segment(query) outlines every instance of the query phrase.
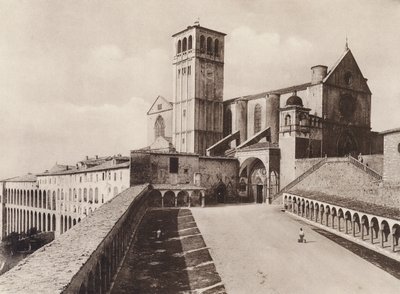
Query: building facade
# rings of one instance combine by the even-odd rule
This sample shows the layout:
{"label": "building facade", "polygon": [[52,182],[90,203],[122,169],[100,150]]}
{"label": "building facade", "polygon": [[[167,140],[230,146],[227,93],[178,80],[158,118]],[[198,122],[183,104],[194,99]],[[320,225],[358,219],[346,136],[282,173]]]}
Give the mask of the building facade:
{"label": "building facade", "polygon": [[57,236],[68,230],[82,219],[90,214],[100,206],[124,190],[128,188],[130,179],[129,173],[130,157],[114,156],[112,157],[96,157],[92,159],[87,158],[74,166],[60,165],[56,164],[53,168],[43,173],[35,175],[30,174],[2,181],[1,197],[2,229],[2,238],[12,232],[23,233],[34,227],[43,232],[54,231]]}

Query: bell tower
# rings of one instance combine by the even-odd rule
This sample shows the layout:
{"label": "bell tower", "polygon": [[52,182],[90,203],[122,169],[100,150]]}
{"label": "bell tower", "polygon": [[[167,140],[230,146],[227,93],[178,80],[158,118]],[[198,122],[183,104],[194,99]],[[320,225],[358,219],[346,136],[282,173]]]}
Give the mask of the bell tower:
{"label": "bell tower", "polygon": [[194,26],[189,26],[184,30],[173,35],[173,97],[173,144],[178,152],[183,152],[196,153],[202,155],[206,155],[206,149],[222,138],[223,122],[223,104],[224,48],[224,38],[226,34],[202,27],[197,21]]}

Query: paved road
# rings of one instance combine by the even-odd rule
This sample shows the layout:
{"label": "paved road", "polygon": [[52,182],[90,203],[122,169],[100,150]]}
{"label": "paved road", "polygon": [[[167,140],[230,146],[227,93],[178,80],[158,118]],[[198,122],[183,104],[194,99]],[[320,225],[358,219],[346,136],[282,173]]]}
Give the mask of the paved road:
{"label": "paved road", "polygon": [[[214,262],[228,293],[336,293],[400,293],[400,281],[391,275],[314,231],[311,228],[279,210],[280,207],[260,205],[247,205],[245,206],[225,206],[202,208],[192,208],[193,215],[207,245],[210,249]],[[297,243],[299,226],[305,229],[307,244]]]}

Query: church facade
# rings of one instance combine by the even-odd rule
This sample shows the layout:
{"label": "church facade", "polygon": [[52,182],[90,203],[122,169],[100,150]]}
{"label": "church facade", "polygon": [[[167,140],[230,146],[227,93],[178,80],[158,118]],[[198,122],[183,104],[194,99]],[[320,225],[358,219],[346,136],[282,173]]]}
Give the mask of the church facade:
{"label": "church facade", "polygon": [[164,152],[196,153],[202,156],[235,157],[239,162],[238,179],[238,194],[255,202],[264,202],[297,177],[299,173],[322,157],[334,157],[383,154],[383,136],[371,131],[371,91],[351,51],[346,44],[346,48],[333,67],[329,69],[324,65],[311,66],[310,76],[302,84],[240,97],[231,98],[223,96],[224,70],[224,34],[196,24],[172,36],[174,45],[173,70],[173,96],[171,100],[163,97],[158,97],[148,113],[149,148]]}

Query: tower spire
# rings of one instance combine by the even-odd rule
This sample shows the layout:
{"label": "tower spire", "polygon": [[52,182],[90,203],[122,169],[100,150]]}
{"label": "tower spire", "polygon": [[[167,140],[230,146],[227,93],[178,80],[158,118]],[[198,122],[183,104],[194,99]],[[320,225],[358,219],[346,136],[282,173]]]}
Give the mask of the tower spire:
{"label": "tower spire", "polygon": [[345,50],[348,50],[349,49],[348,44],[348,38],[346,34],[346,41],[345,46]]}

